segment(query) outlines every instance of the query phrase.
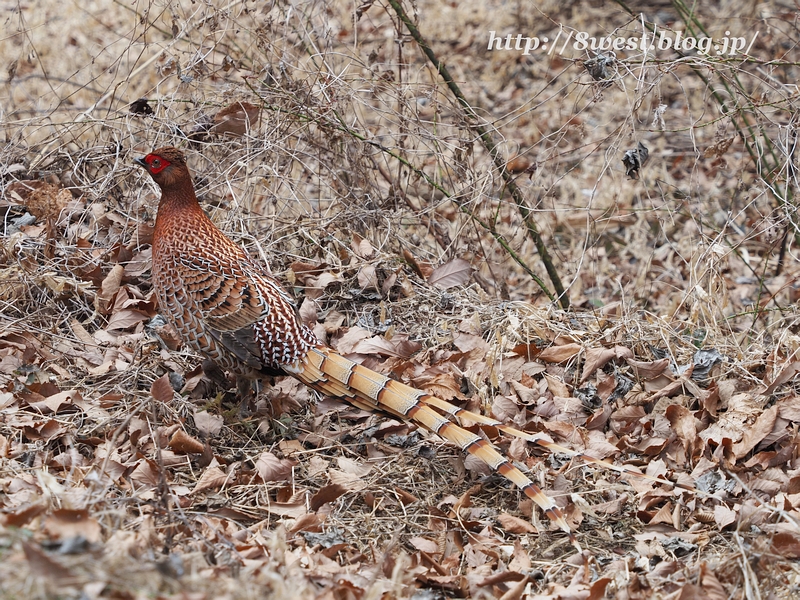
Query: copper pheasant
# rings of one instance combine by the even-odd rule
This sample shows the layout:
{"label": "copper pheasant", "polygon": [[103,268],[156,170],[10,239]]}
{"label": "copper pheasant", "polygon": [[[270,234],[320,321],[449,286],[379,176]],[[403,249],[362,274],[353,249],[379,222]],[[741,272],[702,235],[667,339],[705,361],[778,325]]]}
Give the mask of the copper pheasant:
{"label": "copper pheasant", "polygon": [[550,519],[568,534],[574,545],[579,548],[574,535],[556,504],[490,443],[478,435],[464,429],[445,416],[489,425],[547,448],[585,459],[625,473],[630,471],[554,444],[550,441],[504,425],[491,418],[465,411],[445,401],[391,379],[345,358],[320,342],[300,318],[292,299],[264,266],[252,258],[217,228],[200,207],[185,159],[181,150],[165,146],[135,161],[145,168],[162,191],[154,232],[152,277],[160,309],[176,328],[184,342],[222,367],[242,377],[253,378],[281,374],[293,376],[320,393],[349,402],[362,409],[385,412],[433,431],[484,462],[516,485],[545,512]]}

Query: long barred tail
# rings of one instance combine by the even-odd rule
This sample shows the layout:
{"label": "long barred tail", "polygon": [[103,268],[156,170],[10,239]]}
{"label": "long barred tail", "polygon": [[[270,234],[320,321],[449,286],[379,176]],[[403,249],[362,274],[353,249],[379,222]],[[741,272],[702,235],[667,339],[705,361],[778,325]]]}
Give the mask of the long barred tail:
{"label": "long barred tail", "polygon": [[529,434],[506,427],[493,420],[464,411],[442,400],[384,376],[343,357],[327,347],[319,346],[311,349],[303,359],[286,370],[310,387],[328,396],[344,400],[362,409],[373,411],[378,409],[418,424],[448,440],[479,459],[519,487],[525,495],[535,502],[554,523],[567,533],[572,544],[580,551],[580,546],[561,511],[549,497],[490,443],[477,435],[460,427],[435,410],[436,408],[460,418],[466,417],[476,422],[491,424],[513,435],[521,434],[526,439],[530,438]]}
{"label": "long barred tail", "polygon": [[628,466],[618,465],[609,462],[555,443],[551,440],[541,436],[532,434],[506,425],[494,419],[462,409],[433,396],[426,395],[423,401],[430,406],[437,408],[459,419],[466,419],[479,424],[491,426],[507,434],[520,438],[550,451],[568,455],[571,458],[576,458],[609,470],[659,484],[664,484],[689,491],[695,494],[706,497],[714,497],[691,485],[653,476],[636,470]]}

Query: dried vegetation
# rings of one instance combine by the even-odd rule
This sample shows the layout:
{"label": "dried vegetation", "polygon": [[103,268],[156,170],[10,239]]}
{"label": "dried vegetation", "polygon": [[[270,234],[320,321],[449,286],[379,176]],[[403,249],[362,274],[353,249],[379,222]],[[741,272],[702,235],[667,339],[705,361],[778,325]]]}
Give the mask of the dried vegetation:
{"label": "dried vegetation", "polygon": [[[795,5],[721,2],[681,20],[681,3],[655,3],[644,19],[674,29],[705,26],[713,37],[757,35],[748,58],[621,51],[598,82],[585,67],[589,52],[486,50],[490,32],[554,36],[560,29],[641,37],[642,19],[602,3],[405,1],[404,5],[490,131],[526,200],[568,292],[571,309],[559,310],[525,271],[545,272],[515,203],[464,112],[387,3],[202,1],[140,2],[30,0],[3,4],[0,177],[0,594],[5,598],[439,598],[791,598],[800,594],[800,463],[798,456],[797,213],[798,28]],[[131,159],[164,144],[186,149],[204,206],[224,231],[266,262],[300,300],[302,316],[339,351],[454,402],[619,464],[696,487],[697,493],[624,476],[487,433],[562,505],[585,550],[581,556],[513,489],[435,438],[406,425],[313,397],[293,380],[278,380],[242,402],[224,377],[208,379],[158,314],[149,283],[149,257],[158,194]],[[641,141],[650,152],[646,164],[629,177],[621,158]]]}

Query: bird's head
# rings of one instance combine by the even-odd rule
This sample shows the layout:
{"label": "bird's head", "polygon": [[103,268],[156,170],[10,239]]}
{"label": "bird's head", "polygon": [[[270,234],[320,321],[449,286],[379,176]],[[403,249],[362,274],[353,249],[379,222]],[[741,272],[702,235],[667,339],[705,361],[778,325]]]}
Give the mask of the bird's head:
{"label": "bird's head", "polygon": [[182,185],[191,184],[191,177],[183,153],[175,147],[162,147],[142,157],[133,160],[145,169],[162,190]]}

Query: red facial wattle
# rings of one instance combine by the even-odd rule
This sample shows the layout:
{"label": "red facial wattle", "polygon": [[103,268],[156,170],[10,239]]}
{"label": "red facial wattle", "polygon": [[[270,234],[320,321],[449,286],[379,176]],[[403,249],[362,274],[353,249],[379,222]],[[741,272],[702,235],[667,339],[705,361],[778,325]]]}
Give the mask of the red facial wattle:
{"label": "red facial wattle", "polygon": [[150,154],[145,157],[144,161],[145,161],[151,174],[155,175],[159,173],[169,166],[170,162],[166,160],[162,157],[154,154]]}

